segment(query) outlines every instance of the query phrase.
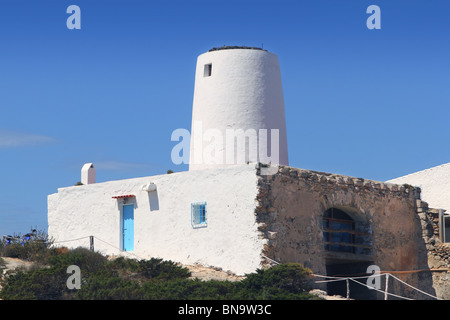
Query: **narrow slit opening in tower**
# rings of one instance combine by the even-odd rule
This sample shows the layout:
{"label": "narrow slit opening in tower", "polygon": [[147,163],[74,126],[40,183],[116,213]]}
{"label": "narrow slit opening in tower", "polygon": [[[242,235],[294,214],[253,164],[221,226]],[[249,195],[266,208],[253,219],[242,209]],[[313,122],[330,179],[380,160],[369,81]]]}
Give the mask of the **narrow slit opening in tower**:
{"label": "narrow slit opening in tower", "polygon": [[205,64],[204,67],[204,77],[210,77],[212,73],[212,64]]}

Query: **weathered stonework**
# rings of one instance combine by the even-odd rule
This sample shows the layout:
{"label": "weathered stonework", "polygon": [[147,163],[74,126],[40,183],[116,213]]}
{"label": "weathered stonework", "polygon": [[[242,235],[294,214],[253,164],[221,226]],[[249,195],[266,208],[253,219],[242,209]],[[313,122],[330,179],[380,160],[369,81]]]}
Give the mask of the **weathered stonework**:
{"label": "weathered stonework", "polygon": [[428,203],[418,200],[417,203],[417,210],[421,223],[423,231],[422,235],[428,252],[428,263],[429,269],[432,274],[433,284],[436,294],[439,298],[447,300],[450,299],[450,244],[442,242],[440,232],[440,209],[433,209],[428,207]]}
{"label": "weathered stonework", "polygon": [[[256,216],[262,238],[267,239],[263,254],[263,264],[271,265],[271,260],[282,262],[298,262],[311,269],[315,274],[326,275],[332,261],[352,261],[361,263],[359,259],[368,265],[373,264],[379,266],[382,271],[397,272],[396,276],[415,287],[433,294],[431,273],[403,272],[424,269],[428,269],[427,252],[426,244],[422,236],[423,230],[421,221],[416,211],[416,205],[420,197],[421,189],[406,185],[399,185],[339,175],[280,166],[277,174],[269,175],[259,175]],[[369,255],[342,255],[335,257],[324,249],[324,240],[322,223],[324,211],[331,208],[337,208],[349,214],[359,227],[359,231],[369,234],[363,241],[372,248]],[[428,298],[409,288],[394,282],[391,286],[397,294],[424,299]]]}

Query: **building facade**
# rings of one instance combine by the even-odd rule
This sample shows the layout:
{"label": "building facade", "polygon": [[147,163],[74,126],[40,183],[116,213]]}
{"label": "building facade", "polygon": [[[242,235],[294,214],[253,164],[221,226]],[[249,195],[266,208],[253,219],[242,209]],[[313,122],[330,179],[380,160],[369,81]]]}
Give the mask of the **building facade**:
{"label": "building facade", "polygon": [[[193,108],[189,171],[155,176],[96,183],[94,165],[90,162],[83,167],[81,185],[62,188],[48,196],[48,234],[57,244],[69,247],[90,246],[89,239],[94,240],[95,250],[108,255],[130,255],[142,259],[157,257],[185,264],[197,264],[218,268],[240,275],[251,273],[276,263],[298,262],[311,269],[314,274],[324,276],[351,276],[367,274],[368,267],[376,265],[382,272],[394,272],[410,285],[433,294],[448,295],[440,283],[448,283],[431,273],[429,257],[443,248],[437,246],[435,215],[439,210],[430,209],[421,199],[421,189],[403,182],[387,183],[289,167],[283,96],[278,58],[273,54],[257,48],[227,48],[213,50],[200,56],[197,62]],[[397,293],[411,297],[428,298],[408,287],[391,284]],[[363,298],[380,298],[376,292],[353,285],[351,291]],[[318,285],[332,293],[345,295],[345,287],[336,283]],[[261,139],[260,132],[279,134]],[[253,139],[252,132],[257,133],[257,140]],[[446,203],[432,202],[434,206]]]}
{"label": "building facade", "polygon": [[[187,264],[197,264],[219,268],[241,275],[272,265],[273,261],[280,263],[297,262],[311,269],[314,274],[335,276],[365,274],[369,265],[376,265],[383,271],[395,272],[429,269],[427,244],[423,237],[424,227],[417,210],[420,199],[420,189],[411,187],[283,166],[279,166],[275,175],[261,175],[261,164],[250,164],[193,171],[62,188],[48,197],[49,235],[67,247],[88,246],[87,236],[95,236],[95,250],[108,255],[131,255],[141,258],[157,257]],[[402,280],[427,292],[434,291],[431,273],[401,273]],[[328,290],[345,296],[344,287],[329,285]],[[417,296],[417,292],[398,286],[397,291],[409,296]],[[358,292],[358,285],[353,285],[352,292]],[[76,241],[63,241],[85,237]]]}

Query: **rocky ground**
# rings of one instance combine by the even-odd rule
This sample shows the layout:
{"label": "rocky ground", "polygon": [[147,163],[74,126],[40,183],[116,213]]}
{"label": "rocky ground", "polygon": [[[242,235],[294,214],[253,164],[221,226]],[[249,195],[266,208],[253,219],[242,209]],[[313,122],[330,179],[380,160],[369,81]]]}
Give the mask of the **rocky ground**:
{"label": "rocky ground", "polygon": [[211,280],[217,280],[222,281],[226,280],[231,281],[238,281],[243,279],[246,277],[235,275],[231,273],[226,272],[216,268],[210,268],[198,265],[183,265],[191,271],[191,279],[197,278],[204,281]]}
{"label": "rocky ground", "polygon": [[[0,258],[5,262],[5,266],[3,268],[4,273],[9,270],[13,270],[18,268],[22,268],[26,269],[30,268],[33,264],[32,262],[26,261],[19,259],[15,258],[4,257]],[[1,265],[0,267],[1,269]]]}
{"label": "rocky ground", "polygon": [[309,293],[317,296],[326,300],[354,300],[352,299],[348,299],[339,295],[332,295],[334,296],[327,295],[327,292],[318,289],[314,289],[309,292]]}

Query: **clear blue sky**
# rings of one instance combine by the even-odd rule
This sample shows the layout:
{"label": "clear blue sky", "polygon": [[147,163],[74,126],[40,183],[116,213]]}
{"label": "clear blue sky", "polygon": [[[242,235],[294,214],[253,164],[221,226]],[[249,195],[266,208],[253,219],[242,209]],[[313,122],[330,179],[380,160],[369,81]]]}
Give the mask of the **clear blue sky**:
{"label": "clear blue sky", "polygon": [[[277,54],[280,60],[286,108],[290,164],[295,167],[337,173],[383,181],[450,161],[450,127],[450,0],[292,0],[189,1],[99,0],[1,0],[0,8],[0,234],[25,233],[32,227],[47,229],[47,195],[79,181],[81,166],[92,161],[97,168],[97,182],[166,173],[167,169],[184,172],[188,167],[171,164],[170,152],[176,143],[170,140],[171,132],[178,128],[190,129],[196,57],[211,48],[224,45],[261,46]],[[73,3],[81,8],[81,30],[68,30],[66,8]],[[366,8],[372,4],[381,7],[381,30],[368,30]]]}

